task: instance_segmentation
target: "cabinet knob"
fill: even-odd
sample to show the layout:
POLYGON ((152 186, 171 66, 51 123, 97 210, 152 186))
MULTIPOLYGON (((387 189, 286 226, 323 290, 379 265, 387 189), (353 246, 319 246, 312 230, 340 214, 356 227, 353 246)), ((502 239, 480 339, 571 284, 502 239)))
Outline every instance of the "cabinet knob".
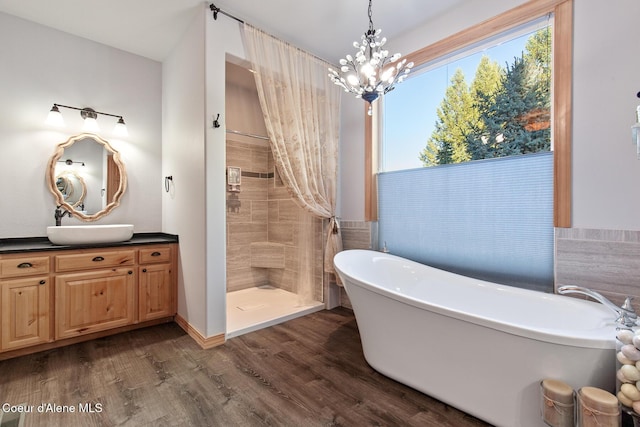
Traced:
POLYGON ((45 280, 41 280, 40 279, 39 284, 42 285, 46 284, 46 281, 45 280))
POLYGON ((133 271, 129 270, 128 273, 130 275, 134 274, 133 273, 133 271))
POLYGON ((141 271, 145 273, 147 272, 147 269, 145 268, 141 271))

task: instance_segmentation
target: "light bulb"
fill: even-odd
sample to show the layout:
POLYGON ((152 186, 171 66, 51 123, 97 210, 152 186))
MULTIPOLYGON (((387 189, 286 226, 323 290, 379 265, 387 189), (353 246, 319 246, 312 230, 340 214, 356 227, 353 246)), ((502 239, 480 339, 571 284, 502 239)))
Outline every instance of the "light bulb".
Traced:
POLYGON ((45 122, 46 124, 58 127, 60 127, 64 126, 64 120, 57 106, 57 105, 54 104, 48 115, 48 116, 45 122))
POLYGON ((100 130, 96 119, 92 117, 87 117, 84 119, 83 130, 85 131, 95 133, 99 132, 100 130))
POLYGON ((355 86, 359 84, 359 80, 355 75, 351 74, 347 76, 347 81, 350 85, 355 86))
POLYGON ((128 136, 128 132, 126 126, 126 125, 122 117, 121 116, 115 126, 114 131, 115 135, 122 137, 124 137, 128 136))

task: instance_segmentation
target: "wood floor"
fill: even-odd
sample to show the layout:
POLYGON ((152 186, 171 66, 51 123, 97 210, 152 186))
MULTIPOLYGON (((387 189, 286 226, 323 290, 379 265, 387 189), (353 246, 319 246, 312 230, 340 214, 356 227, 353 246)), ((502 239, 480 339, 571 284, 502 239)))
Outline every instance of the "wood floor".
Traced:
POLYGON ((25 426, 320 426, 434 426, 443 427, 487 426, 487 424, 381 375, 368 366, 363 357, 355 320, 351 311, 341 308, 330 311, 322 311, 275 326, 228 340, 224 346, 202 351, 176 324, 161 325, 0 362, 0 403, 33 405, 33 412, 25 415, 25 426), (53 412, 55 404, 72 412, 53 412))

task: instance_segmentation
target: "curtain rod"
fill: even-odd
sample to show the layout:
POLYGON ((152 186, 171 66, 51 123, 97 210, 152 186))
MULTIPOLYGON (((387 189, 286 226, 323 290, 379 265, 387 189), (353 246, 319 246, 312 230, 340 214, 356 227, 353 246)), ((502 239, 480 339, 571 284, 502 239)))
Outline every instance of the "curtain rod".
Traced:
POLYGON ((213 3, 209 5, 211 10, 212 11, 214 20, 217 20, 217 16, 219 12, 220 13, 237 21, 242 24, 246 23, 242 20, 222 10, 218 7, 216 7, 213 3))
MULTIPOLYGON (((235 20, 241 24, 245 24, 245 21, 230 14, 222 10, 218 6, 217 8, 212 2, 210 5, 211 12, 212 10, 214 20, 217 20, 218 13, 220 13, 235 20)), ((292 45, 287 42, 283 42, 292 46, 301 51, 324 63, 334 66, 331 62, 317 56, 309 52, 292 45)), ((272 37, 277 38, 269 34, 272 37)))

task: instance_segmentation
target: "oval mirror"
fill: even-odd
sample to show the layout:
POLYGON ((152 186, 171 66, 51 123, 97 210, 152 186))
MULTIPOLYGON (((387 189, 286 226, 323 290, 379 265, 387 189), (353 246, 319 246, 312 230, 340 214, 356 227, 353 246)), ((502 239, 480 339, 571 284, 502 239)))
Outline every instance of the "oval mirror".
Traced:
POLYGON ((85 221, 94 221, 103 217, 120 204, 120 200, 126 188, 127 179, 124 165, 118 152, 105 140, 96 135, 84 133, 72 137, 57 146, 55 151, 49 162, 46 176, 49 189, 56 199, 56 204, 66 210, 72 213, 75 217, 85 221))
POLYGON ((87 189, 84 179, 77 171, 69 170, 65 170, 56 175, 56 186, 58 190, 62 195, 65 201, 78 210, 84 211, 84 201, 87 189))

